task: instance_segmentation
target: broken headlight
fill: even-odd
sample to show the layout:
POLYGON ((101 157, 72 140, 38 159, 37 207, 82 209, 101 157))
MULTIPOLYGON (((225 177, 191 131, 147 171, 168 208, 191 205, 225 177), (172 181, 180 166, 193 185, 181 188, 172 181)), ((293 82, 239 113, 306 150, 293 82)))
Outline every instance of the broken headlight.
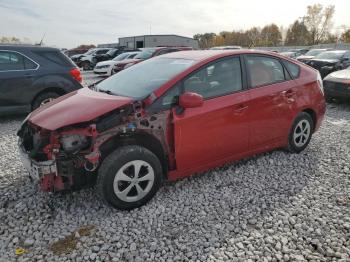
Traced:
POLYGON ((60 142, 65 152, 70 153, 74 153, 84 148, 88 145, 88 138, 82 135, 75 134, 73 135, 64 135, 60 138, 60 142))

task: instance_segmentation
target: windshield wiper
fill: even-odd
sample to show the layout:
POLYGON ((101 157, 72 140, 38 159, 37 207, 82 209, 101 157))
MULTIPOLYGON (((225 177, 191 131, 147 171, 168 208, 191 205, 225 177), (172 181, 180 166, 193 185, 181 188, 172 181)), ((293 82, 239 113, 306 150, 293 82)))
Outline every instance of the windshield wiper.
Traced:
POLYGON ((97 89, 98 92, 102 92, 110 95, 118 95, 109 90, 99 89, 97 89))

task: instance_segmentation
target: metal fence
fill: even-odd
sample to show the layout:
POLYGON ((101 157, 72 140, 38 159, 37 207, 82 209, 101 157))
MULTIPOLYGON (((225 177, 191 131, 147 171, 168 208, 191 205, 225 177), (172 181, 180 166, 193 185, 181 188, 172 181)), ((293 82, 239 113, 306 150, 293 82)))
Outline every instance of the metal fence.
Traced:
POLYGON ((342 50, 350 50, 350 43, 334 43, 330 44, 321 44, 309 46, 286 46, 268 47, 254 47, 254 49, 261 50, 268 50, 272 51, 272 50, 276 51, 281 52, 287 51, 291 49, 305 49, 326 48, 342 50))

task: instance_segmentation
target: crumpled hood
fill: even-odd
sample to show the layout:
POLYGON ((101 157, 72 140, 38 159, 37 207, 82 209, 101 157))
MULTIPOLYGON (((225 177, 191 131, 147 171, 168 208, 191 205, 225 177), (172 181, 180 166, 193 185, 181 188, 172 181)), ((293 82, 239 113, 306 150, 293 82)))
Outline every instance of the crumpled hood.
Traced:
POLYGON ((127 104, 133 101, 131 98, 124 97, 105 94, 106 93, 96 92, 87 88, 83 88, 63 96, 62 96, 32 112, 27 118, 27 120, 35 125, 51 131, 70 125, 89 121, 127 104))

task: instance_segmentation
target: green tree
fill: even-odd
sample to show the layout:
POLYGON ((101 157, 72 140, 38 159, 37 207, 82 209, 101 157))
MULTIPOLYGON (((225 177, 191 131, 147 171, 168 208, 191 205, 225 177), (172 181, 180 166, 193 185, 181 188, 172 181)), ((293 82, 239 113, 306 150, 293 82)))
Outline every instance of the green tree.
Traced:
POLYGON ((310 43, 311 37, 310 33, 304 23, 297 20, 288 28, 285 41, 285 45, 307 45, 310 43))
POLYGON ((271 24, 263 27, 260 34, 261 38, 261 44, 265 46, 276 46, 281 44, 282 40, 282 35, 279 28, 276 24, 271 24))
POLYGON ((193 38, 199 42, 199 47, 202 48, 209 48, 213 46, 214 45, 214 41, 216 34, 214 33, 207 33, 203 34, 195 34, 193 38))
POLYGON ((343 42, 348 43, 350 43, 350 29, 348 29, 348 30, 344 32, 341 36, 340 40, 343 42))

